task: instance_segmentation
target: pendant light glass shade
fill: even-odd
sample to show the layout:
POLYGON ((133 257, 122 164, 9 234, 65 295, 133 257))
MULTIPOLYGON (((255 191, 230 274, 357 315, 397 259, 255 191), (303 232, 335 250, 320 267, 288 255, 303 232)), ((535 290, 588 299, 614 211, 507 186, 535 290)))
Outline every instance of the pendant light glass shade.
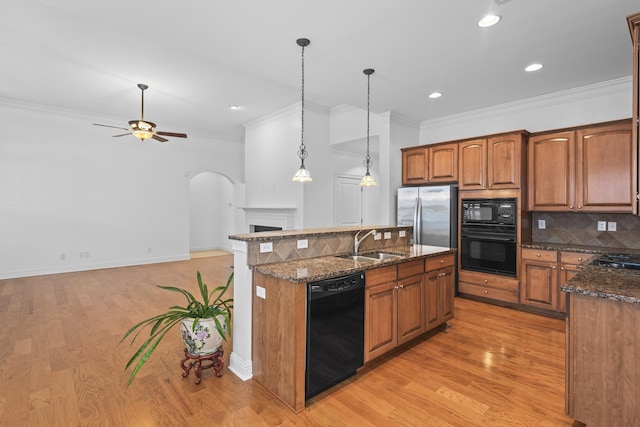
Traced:
POLYGON ((296 42, 302 49, 302 79, 301 90, 302 94, 301 99, 301 143, 297 154, 300 159, 301 164, 298 170, 293 177, 291 181, 298 182, 308 182, 312 181, 311 175, 305 166, 304 161, 308 154, 306 147, 304 144, 304 48, 310 44, 310 40, 303 38, 299 38, 296 42))
POLYGON ((362 71, 367 77, 367 144, 367 148, 366 157, 363 163, 366 168, 366 172, 360 183, 361 186, 376 186, 377 184, 373 178, 370 173, 370 169, 373 163, 370 157, 369 147, 370 145, 370 137, 369 133, 370 125, 370 75, 374 73, 374 69, 366 69, 362 71))

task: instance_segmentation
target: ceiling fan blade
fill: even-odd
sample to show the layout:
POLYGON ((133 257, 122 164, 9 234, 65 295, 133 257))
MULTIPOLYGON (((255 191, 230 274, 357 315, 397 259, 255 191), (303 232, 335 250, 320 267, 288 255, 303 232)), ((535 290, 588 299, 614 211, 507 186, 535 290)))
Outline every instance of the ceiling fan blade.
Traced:
POLYGON ((93 123, 94 125, 98 126, 114 128, 118 129, 127 130, 127 131, 131 129, 127 128, 126 128, 115 126, 101 124, 93 123))
POLYGON ((114 135, 111 137, 120 137, 124 136, 133 135, 130 133, 126 133, 124 134, 114 135))
POLYGON ((166 142, 169 140, 164 138, 163 138, 157 135, 153 135, 152 138, 158 141, 162 142, 166 142))
POLYGON ((156 131, 158 132, 154 132, 158 135, 168 136, 172 137, 187 138, 187 135, 183 133, 168 132, 156 131))

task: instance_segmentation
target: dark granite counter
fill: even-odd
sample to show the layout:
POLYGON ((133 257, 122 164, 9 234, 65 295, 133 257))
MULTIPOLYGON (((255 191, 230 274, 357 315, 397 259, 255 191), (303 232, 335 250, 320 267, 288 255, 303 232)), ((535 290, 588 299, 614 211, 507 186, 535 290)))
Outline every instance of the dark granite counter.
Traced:
POLYGON ((384 252, 401 255, 397 258, 388 259, 371 262, 360 262, 347 258, 342 258, 338 256, 326 256, 273 263, 254 266, 252 270, 296 283, 303 283, 321 280, 384 266, 392 265, 417 259, 456 252, 455 249, 434 246, 420 245, 409 245, 384 248, 384 252))
POLYGON ((228 239, 251 242, 297 238, 301 239, 305 238, 321 236, 329 236, 339 234, 348 234, 364 230, 368 230, 375 229, 379 232, 402 230, 406 230, 409 235, 413 226, 356 226, 348 227, 344 227, 334 227, 310 229, 282 230, 230 235, 228 239))
POLYGON ((560 289, 565 292, 578 294, 621 301, 629 303, 640 304, 640 272, 631 270, 617 269, 597 266, 585 265, 581 265, 577 267, 581 270, 576 276, 565 283, 560 289))

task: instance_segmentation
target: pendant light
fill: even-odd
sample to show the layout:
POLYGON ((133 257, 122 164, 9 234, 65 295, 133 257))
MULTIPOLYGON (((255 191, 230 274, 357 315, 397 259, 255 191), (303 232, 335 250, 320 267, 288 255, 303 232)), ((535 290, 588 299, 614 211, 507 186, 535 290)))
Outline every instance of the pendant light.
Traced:
POLYGON ((370 137, 369 133, 370 123, 370 75, 374 73, 374 69, 366 69, 362 71, 367 77, 367 148, 366 157, 363 163, 366 168, 366 172, 360 183, 361 186, 375 186, 377 185, 374 179, 370 173, 370 167, 374 164, 370 157, 369 147, 370 145, 370 137))
POLYGON ((295 182, 308 182, 312 181, 311 176, 305 166, 304 161, 308 154, 308 153, 304 144, 304 48, 310 44, 310 40, 305 38, 301 38, 296 41, 302 49, 302 82, 301 86, 302 90, 301 115, 301 143, 297 154, 300 159, 301 163, 299 168, 292 179, 295 182))

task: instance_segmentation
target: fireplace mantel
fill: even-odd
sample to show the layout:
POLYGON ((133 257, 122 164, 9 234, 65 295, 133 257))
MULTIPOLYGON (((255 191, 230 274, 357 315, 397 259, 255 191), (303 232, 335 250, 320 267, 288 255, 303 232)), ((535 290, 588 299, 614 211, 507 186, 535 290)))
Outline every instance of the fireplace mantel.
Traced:
POLYGON ((244 229, 248 232, 250 229, 251 225, 257 225, 279 227, 284 230, 289 230, 295 228, 295 213, 297 209, 296 207, 284 206, 245 206, 239 208, 245 211, 245 225, 244 229))

